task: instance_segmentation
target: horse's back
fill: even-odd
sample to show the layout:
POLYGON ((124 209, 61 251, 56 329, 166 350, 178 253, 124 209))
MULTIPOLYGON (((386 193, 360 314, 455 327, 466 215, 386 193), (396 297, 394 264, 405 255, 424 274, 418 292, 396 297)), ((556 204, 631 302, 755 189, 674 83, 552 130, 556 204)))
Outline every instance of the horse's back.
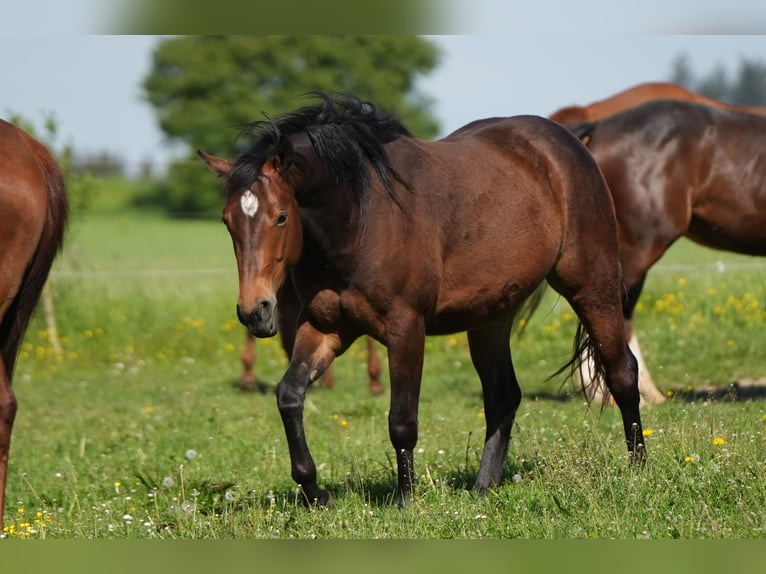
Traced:
POLYGON ((562 108, 550 115, 550 119, 567 126, 586 121, 597 121, 652 100, 663 99, 674 99, 684 101, 699 101, 701 97, 678 85, 667 82, 647 82, 626 89, 610 97, 581 106, 575 105, 562 108))
POLYGON ((486 154, 493 153, 500 155, 505 161, 518 164, 526 163, 564 169, 573 167, 592 172, 594 165, 588 152, 571 132, 552 120, 535 115, 520 115, 506 118, 491 118, 472 122, 450 134, 440 141, 457 144, 463 148, 486 154))

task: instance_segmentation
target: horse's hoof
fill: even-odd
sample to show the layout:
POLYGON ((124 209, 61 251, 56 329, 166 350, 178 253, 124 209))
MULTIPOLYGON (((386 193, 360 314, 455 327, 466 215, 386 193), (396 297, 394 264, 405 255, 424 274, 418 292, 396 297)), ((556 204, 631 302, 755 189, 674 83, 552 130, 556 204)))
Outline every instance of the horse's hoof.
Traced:
POLYGON ((310 509, 313 508, 330 508, 334 506, 334 499, 329 491, 322 489, 318 489, 316 494, 312 497, 308 495, 305 491, 301 492, 304 504, 310 509))
POLYGON ((385 391, 384 387, 380 381, 375 380, 371 380, 369 386, 369 391, 371 395, 376 396, 382 395, 385 391))

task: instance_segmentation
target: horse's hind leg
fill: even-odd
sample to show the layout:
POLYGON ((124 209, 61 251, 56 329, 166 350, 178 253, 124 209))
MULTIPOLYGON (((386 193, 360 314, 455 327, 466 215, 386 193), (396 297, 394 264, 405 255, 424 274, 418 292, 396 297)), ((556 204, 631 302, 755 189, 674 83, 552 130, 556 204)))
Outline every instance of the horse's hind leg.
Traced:
POLYGON ((629 348, 626 339, 619 286, 620 280, 619 273, 609 272, 608 269, 619 269, 618 265, 599 265, 592 269, 575 265, 573 273, 566 273, 566 266, 559 265, 556 278, 548 278, 552 286, 566 298, 581 321, 590 339, 589 346, 593 353, 597 365, 601 367, 606 384, 621 412, 628 451, 634 461, 643 460, 646 456, 639 410, 638 368, 636 360, 629 348))
POLYGON ((6 483, 11 434, 17 408, 17 404, 15 396, 7 376, 7 371, 1 357, 0 360, 0 533, 4 525, 3 516, 6 483))
POLYGON ((468 341, 472 360, 482 384, 486 429, 485 442, 479 470, 475 484, 475 490, 480 493, 501 482, 503 465, 507 455, 511 432, 517 409, 521 401, 521 391, 513 368, 509 344, 510 324, 500 327, 485 327, 468 331, 468 341))

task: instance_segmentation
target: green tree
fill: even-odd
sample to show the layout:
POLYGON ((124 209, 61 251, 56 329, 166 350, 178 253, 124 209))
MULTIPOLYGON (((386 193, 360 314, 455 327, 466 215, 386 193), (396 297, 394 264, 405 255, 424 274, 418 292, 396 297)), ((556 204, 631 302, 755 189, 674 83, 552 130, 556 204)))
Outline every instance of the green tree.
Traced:
POLYGON ((426 138, 434 137, 440 128, 432 112, 433 101, 417 89, 417 78, 434 70, 438 62, 439 50, 428 40, 413 36, 248 36, 203 37, 191 36, 165 39, 154 50, 152 67, 143 84, 146 98, 155 109, 160 126, 170 140, 187 145, 188 157, 169 166, 166 188, 159 191, 167 208, 177 214, 217 213, 221 204, 210 174, 193 154, 197 147, 223 157, 231 157, 249 145, 246 139, 238 138, 240 125, 292 110, 308 103, 301 95, 316 90, 353 93, 399 115, 416 135, 426 138))

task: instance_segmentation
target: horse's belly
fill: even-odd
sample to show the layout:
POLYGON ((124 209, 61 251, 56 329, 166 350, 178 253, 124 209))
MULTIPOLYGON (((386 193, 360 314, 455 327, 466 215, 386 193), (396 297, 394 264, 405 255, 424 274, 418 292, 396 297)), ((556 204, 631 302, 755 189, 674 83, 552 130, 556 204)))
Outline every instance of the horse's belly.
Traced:
POLYGON ((515 315, 524 302, 541 282, 518 281, 510 280, 506 282, 493 282, 480 285, 474 282, 461 287, 451 289, 440 296, 434 314, 428 318, 426 329, 429 334, 443 334, 463 331, 494 322, 503 323, 515 315))
POLYGON ((727 218, 724 209, 710 216, 693 214, 686 236, 697 243, 707 247, 745 254, 762 256, 766 255, 766 226, 761 212, 747 213, 739 213, 727 218))

